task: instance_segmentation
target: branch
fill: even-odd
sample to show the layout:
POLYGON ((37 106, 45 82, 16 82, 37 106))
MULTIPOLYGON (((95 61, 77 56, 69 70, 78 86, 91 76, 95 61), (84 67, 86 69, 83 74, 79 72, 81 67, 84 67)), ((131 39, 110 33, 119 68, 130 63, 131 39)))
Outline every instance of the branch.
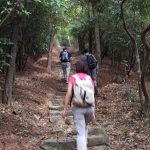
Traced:
POLYGON ((126 0, 123 0, 120 5, 121 11, 121 13, 123 24, 125 31, 133 43, 135 43, 135 40, 131 34, 128 30, 126 26, 125 20, 124 17, 123 8, 123 4, 124 4, 126 0))
POLYGON ((14 11, 17 6, 17 3, 18 5, 21 1, 22 0, 18 0, 12 9, 9 13, 8 15, 7 13, 7 15, 4 19, 0 24, 0 28, 2 28, 2 27, 5 22, 10 16, 14 11))

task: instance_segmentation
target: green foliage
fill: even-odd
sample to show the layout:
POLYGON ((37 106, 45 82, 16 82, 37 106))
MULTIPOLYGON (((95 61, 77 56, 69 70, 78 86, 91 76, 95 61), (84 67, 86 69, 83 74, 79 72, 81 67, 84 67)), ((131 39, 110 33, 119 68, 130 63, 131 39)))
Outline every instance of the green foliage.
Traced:
POLYGON ((69 43, 67 36, 60 36, 62 37, 58 38, 60 45, 61 46, 70 46, 69 43))
POLYGON ((77 37, 77 36, 85 33, 86 31, 86 26, 84 24, 78 23, 79 24, 75 24, 71 27, 70 31, 73 36, 77 37))
POLYGON ((123 93, 123 97, 124 95, 130 102, 134 102, 135 98, 135 94, 138 92, 135 90, 130 88, 126 88, 123 93))
POLYGON ((123 81, 122 77, 119 75, 117 76, 112 78, 112 80, 113 82, 122 83, 123 81))
POLYGON ((5 122, 3 121, 7 121, 8 117, 9 116, 3 115, 1 116, 0 114, 0 123, 5 122))
POLYGON ((0 45, 12 45, 13 43, 9 40, 5 38, 0 38, 0 45))
POLYGON ((10 58, 12 56, 10 54, 3 52, 3 47, 6 46, 8 46, 14 44, 5 38, 0 38, 0 58, 1 56, 0 63, 0 73, 4 67, 9 66, 11 66, 9 64, 4 61, 4 57, 6 57, 10 58))
MULTIPOLYGON (((54 27, 57 40, 62 45, 69 46, 68 36, 72 38, 79 38, 85 44, 83 45, 88 45, 89 41, 88 39, 89 35, 89 29, 91 29, 93 47, 95 46, 94 33, 94 28, 95 22, 99 22, 101 41, 103 50, 103 43, 107 43, 109 56, 113 49, 115 61, 123 62, 121 60, 127 60, 130 56, 129 50, 133 48, 133 46, 130 40, 124 32, 124 31, 120 14, 120 5, 109 0, 103 0, 99 1, 95 0, 86 1, 68 0, 63 1, 59 0, 55 0, 51 1, 47 0, 23 0, 20 8, 19 13, 21 17, 20 34, 21 32, 19 44, 23 44, 25 48, 25 55, 27 56, 39 53, 46 53, 48 45, 50 40, 49 37, 51 28, 54 27), (97 11, 97 15, 92 13, 95 8, 97 11), (90 14, 90 18, 88 15, 88 9, 90 14), (97 9, 95 7, 97 4, 97 9), (90 8, 87 7, 90 6, 90 8)), ((129 29, 134 35, 138 40, 138 45, 141 45, 141 41, 139 39, 139 34, 144 27, 150 20, 148 12, 150 5, 148 0, 143 1, 141 0, 135 1, 127 1, 124 9, 126 24, 129 29)), ((6 1, 2 0, 0 8, 1 15, 0 20, 2 21, 5 17, 12 9, 14 5, 13 1, 10 0, 6 1)), ((1 36, 5 34, 8 39, 10 39, 12 27, 7 25, 5 29, 1 34, 1 36)), ((12 15, 6 24, 12 24, 13 20, 13 16, 12 15)), ((140 49, 140 50, 141 57, 144 49, 140 49)))
POLYGON ((123 65, 125 66, 123 67, 128 67, 128 61, 127 60, 123 60, 121 63, 123 65))
POLYGON ((0 91, 4 90, 2 89, 4 88, 0 87, 0 91))
POLYGON ((2 60, 0 60, 0 73, 4 67, 9 66, 11 66, 9 64, 2 60))

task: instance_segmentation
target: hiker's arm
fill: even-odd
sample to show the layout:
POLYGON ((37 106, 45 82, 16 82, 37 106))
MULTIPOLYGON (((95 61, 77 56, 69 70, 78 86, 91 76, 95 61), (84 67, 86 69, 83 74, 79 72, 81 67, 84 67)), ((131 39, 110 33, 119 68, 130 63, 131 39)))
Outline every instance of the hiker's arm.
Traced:
POLYGON ((95 114, 94 112, 91 120, 91 122, 93 122, 95 121, 95 114))
POLYGON ((69 53, 69 59, 71 63, 72 61, 72 55, 73 54, 69 53))
POLYGON ((68 89, 65 97, 64 105, 64 109, 62 113, 62 117, 65 118, 66 110, 71 96, 72 90, 72 85, 69 81, 68 85, 68 89))
POLYGON ((70 62, 72 62, 72 57, 69 58, 70 62))

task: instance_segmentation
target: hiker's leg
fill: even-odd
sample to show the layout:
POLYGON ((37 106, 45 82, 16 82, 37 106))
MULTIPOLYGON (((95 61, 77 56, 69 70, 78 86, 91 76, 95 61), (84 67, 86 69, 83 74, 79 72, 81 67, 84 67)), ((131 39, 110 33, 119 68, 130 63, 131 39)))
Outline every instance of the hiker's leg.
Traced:
POLYGON ((86 125, 85 130, 85 134, 86 144, 88 144, 88 129, 86 125))
POLYGON ((92 70, 90 68, 88 71, 88 75, 92 78, 92 70))
POLYGON ((70 62, 67 62, 66 65, 66 81, 68 82, 70 70, 71 66, 70 62))
POLYGON ((65 62, 65 68, 64 66, 65 74, 65 79, 67 82, 67 70, 66 72, 67 66, 67 62, 65 62))
POLYGON ((66 66, 64 62, 62 62, 61 65, 63 73, 64 80, 66 77, 66 67, 64 66, 66 66))
POLYGON ((93 74, 91 75, 94 82, 94 88, 95 94, 98 94, 97 83, 96 78, 97 80, 97 69, 95 68, 93 69, 92 69, 91 73, 93 74))
POLYGON ((77 145, 77 150, 87 150, 87 146, 86 135, 85 131, 86 127, 85 120, 85 116, 84 116, 86 111, 85 108, 75 107, 73 109, 74 127, 74 128, 77 133, 77 141, 76 139, 77 145))
POLYGON ((91 107, 86 108, 85 121, 86 125, 85 130, 85 137, 88 144, 87 137, 88 139, 88 130, 87 126, 88 124, 91 120, 92 119, 95 108, 95 106, 91 106, 91 107))
POLYGON ((91 78, 92 78, 94 82, 94 86, 98 87, 97 86, 97 80, 96 82, 97 77, 97 73, 96 68, 95 68, 91 70, 91 78))
POLYGON ((95 111, 95 106, 93 105, 91 106, 86 108, 85 121, 87 127, 88 124, 91 120, 93 116, 94 111, 95 113, 94 109, 95 111))

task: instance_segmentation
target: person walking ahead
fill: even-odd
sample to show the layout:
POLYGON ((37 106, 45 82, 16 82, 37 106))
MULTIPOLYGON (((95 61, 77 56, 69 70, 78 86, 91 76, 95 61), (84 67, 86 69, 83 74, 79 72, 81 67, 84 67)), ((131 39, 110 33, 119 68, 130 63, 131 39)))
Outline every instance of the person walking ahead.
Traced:
POLYGON ((63 51, 61 51, 59 57, 60 59, 63 72, 64 80, 67 84, 68 83, 69 73, 70 73, 71 65, 70 60, 71 62, 72 57, 71 53, 68 51, 67 50, 66 46, 65 48, 64 46, 63 51))
POLYGON ((86 61, 88 64, 89 69, 88 74, 89 75, 90 75, 94 82, 94 86, 95 94, 98 94, 97 85, 97 75, 98 65, 97 61, 93 55, 89 53, 89 50, 88 49, 84 49, 83 53, 84 51, 84 54, 81 59, 86 61))
MULTIPOLYGON (((68 89, 65 97, 64 108, 62 113, 62 117, 65 118, 66 111, 68 104, 70 100, 71 95, 72 95, 73 98, 71 104, 73 109, 72 110, 74 122, 74 128, 77 133, 77 137, 76 141, 77 145, 77 150, 87 150, 87 141, 88 131, 87 126, 90 121, 94 121, 95 119, 95 98, 93 103, 91 103, 89 102, 93 99, 88 99, 94 97, 94 88, 93 81, 89 75, 87 75, 88 70, 88 66, 86 61, 80 60, 76 63, 76 74, 72 76, 69 78, 68 89), (91 94, 89 95, 88 94, 87 90, 86 92, 84 91, 82 96, 81 97, 82 92, 78 93, 76 93, 75 88, 77 88, 78 85, 82 86, 82 83, 85 83, 85 80, 87 84, 85 85, 89 85, 91 94), (79 102, 81 98, 85 94, 88 100, 86 102, 86 98, 81 102, 84 104, 80 105, 79 106, 79 102), (73 96, 71 91, 74 91, 73 94, 74 92, 73 96), (89 96, 90 97, 87 97, 87 94, 89 96), (78 96, 76 95, 78 94, 78 96)), ((79 89, 81 89, 80 87, 79 89)))

